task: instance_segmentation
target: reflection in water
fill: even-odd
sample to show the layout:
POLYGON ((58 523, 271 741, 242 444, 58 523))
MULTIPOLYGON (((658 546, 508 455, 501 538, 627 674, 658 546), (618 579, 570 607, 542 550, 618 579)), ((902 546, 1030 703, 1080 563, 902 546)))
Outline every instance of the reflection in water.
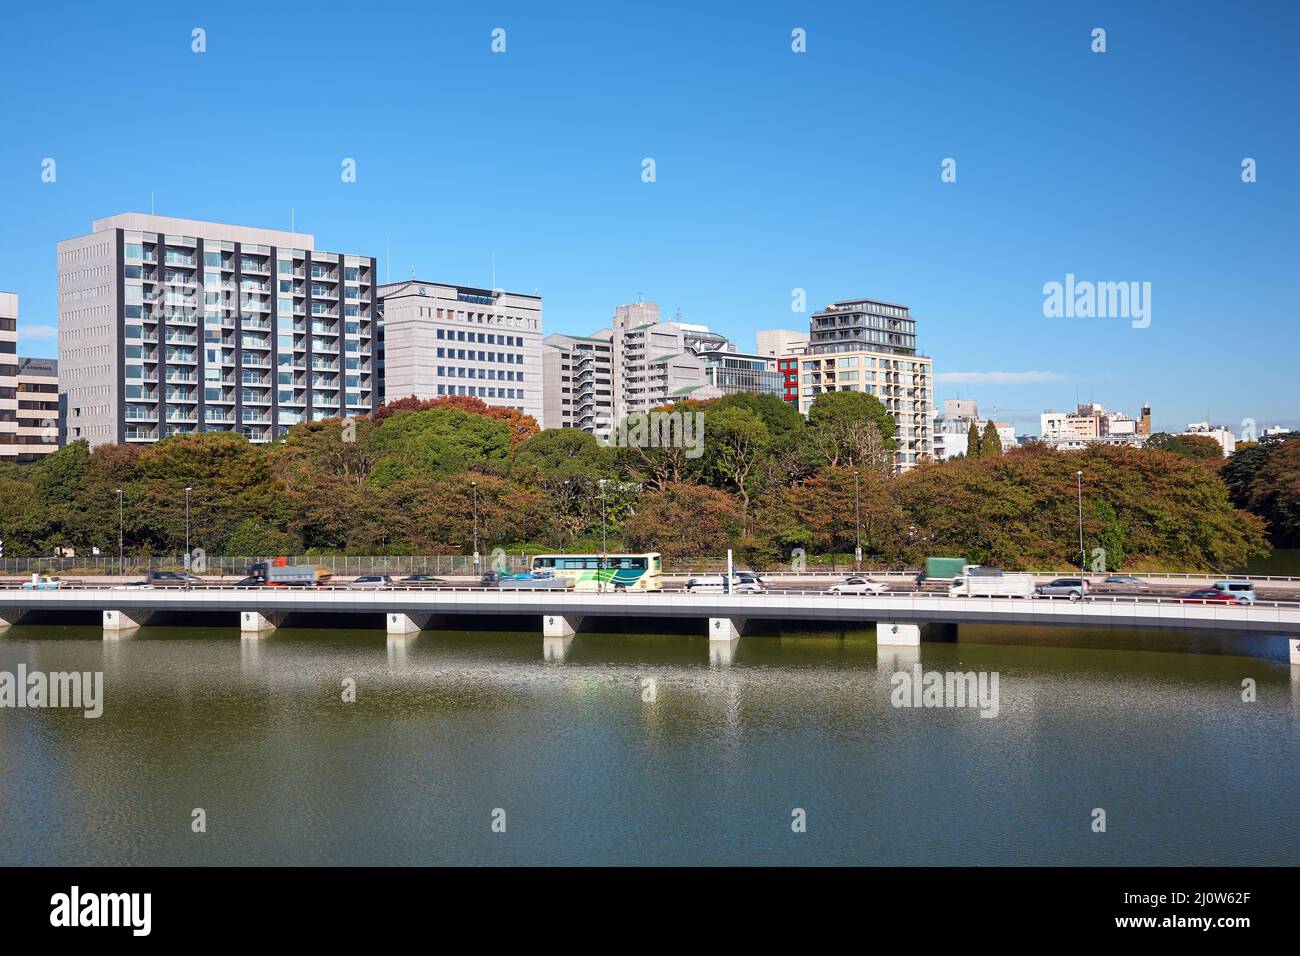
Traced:
POLYGON ((1241 655, 1239 644, 1178 635, 1075 635, 1093 646, 1069 647, 1057 631, 1046 645, 1028 631, 963 631, 959 642, 878 649, 869 633, 809 632, 711 643, 705 636, 584 634, 544 642, 539 634, 429 631, 390 639, 381 631, 287 629, 241 640, 232 630, 143 628, 130 640, 104 640, 99 628, 18 626, 0 640, 0 669, 103 670, 105 716, 91 721, 72 711, 0 710, 0 864, 321 863, 1221 864, 1293 862, 1300 848, 1295 794, 1300 791, 1300 667, 1241 655), (999 673, 1000 702, 996 719, 969 708, 894 708, 889 678, 918 664, 927 671, 999 673), (493 834, 484 822, 496 806, 509 813, 509 834, 493 834), (209 833, 196 836, 188 826, 193 807, 208 811, 209 833), (1110 832, 1092 834, 1090 811, 1105 806, 1110 832), (808 833, 791 833, 793 807, 808 809, 808 833), (1256 680, 1257 700, 1242 702, 1242 680, 1256 680), (1205 647, 1207 654, 1162 652, 1181 643, 1205 647), (355 703, 341 700, 340 681, 355 681, 355 703))

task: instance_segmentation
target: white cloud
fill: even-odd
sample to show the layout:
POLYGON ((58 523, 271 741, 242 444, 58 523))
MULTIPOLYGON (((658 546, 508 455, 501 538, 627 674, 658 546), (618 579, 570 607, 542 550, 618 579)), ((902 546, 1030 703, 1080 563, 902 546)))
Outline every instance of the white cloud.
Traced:
POLYGON ((949 372, 935 374, 936 382, 943 384, 981 384, 1010 385, 1031 384, 1047 382, 1062 381, 1065 377, 1059 373, 1042 371, 1030 371, 1016 372, 994 371, 992 372, 949 372))
POLYGON ((47 325, 20 325, 18 329, 19 340, 37 341, 54 340, 57 336, 57 331, 56 327, 47 325))

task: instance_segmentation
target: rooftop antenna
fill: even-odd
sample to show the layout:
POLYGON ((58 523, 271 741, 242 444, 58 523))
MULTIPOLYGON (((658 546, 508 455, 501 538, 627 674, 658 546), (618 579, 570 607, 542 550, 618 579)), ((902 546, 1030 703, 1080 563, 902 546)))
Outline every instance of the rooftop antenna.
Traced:
POLYGON ((413 281, 416 277, 416 269, 414 265, 411 265, 410 270, 411 275, 410 276, 413 281))

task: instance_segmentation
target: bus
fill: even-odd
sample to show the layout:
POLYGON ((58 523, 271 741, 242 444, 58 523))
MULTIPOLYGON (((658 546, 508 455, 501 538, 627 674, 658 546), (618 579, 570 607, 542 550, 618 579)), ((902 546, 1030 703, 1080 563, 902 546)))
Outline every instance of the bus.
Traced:
POLYGON ((534 573, 552 573, 556 577, 572 581, 573 590, 660 590, 662 586, 662 565, 660 552, 659 553, 623 554, 537 555, 532 558, 530 570, 534 573))

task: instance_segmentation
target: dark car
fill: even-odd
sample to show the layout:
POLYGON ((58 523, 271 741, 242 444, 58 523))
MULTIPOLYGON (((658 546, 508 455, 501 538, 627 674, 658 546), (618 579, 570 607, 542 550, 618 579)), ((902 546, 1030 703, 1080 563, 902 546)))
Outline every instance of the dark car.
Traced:
POLYGON ((259 575, 253 575, 244 578, 234 583, 233 587, 260 587, 264 585, 264 579, 259 575))
POLYGON ((148 582, 156 586, 181 586, 203 584, 203 579, 197 576, 183 572, 163 571, 150 571, 147 576, 148 582))
POLYGON ((1150 585, 1144 580, 1133 575, 1115 574, 1106 577, 1101 583, 1106 586, 1149 589, 1150 585))
POLYGON ((495 569, 489 568, 483 572, 480 581, 480 585, 484 587, 498 587, 500 583, 498 574, 495 569))
POLYGON ((1211 588, 1204 588, 1191 591, 1181 596, 1182 600, 1207 603, 1244 604, 1248 603, 1245 599, 1211 588))
POLYGON ((412 574, 400 579, 398 585, 413 587, 426 586, 436 586, 445 585, 446 583, 443 579, 427 574, 412 574))

